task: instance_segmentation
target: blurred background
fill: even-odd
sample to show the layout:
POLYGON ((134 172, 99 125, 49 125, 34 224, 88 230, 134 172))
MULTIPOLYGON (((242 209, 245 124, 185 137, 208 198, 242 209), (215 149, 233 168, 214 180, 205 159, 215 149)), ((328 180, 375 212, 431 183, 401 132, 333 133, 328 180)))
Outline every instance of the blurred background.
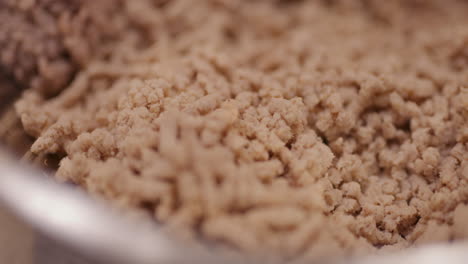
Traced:
POLYGON ((0 263, 17 264, 32 264, 33 260, 34 232, 25 224, 20 221, 15 217, 0 203, 0 263))

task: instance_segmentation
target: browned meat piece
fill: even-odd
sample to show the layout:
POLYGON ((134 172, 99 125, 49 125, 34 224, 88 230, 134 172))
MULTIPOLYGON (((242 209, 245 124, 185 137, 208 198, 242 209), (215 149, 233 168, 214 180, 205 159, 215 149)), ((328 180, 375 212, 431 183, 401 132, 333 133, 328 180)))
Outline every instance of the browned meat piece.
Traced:
POLYGON ((12 78, 23 88, 31 88, 40 90, 42 94, 51 95, 55 94, 69 82, 73 74, 78 69, 86 63, 89 59, 99 48, 100 43, 112 35, 111 25, 105 25, 104 21, 106 12, 111 10, 116 1, 94 1, 100 3, 95 3, 85 0, 72 0, 68 1, 56 0, 2 0, 0 4, 0 47, 2 51, 0 55, 0 72, 12 78))

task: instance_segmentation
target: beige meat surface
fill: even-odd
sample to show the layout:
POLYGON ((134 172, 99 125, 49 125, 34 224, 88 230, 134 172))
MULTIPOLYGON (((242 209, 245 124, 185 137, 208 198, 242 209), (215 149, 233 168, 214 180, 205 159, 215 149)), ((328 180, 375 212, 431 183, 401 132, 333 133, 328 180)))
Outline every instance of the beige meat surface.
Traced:
POLYGON ((94 60, 76 76, 70 86, 55 98, 47 100, 37 91, 28 91, 15 106, 26 131, 37 139, 30 151, 38 155, 57 154, 64 156, 56 174, 59 179, 79 184, 93 195, 104 197, 121 205, 150 211, 156 220, 188 239, 203 239, 246 252, 275 252, 282 257, 298 259, 335 255, 353 255, 400 249, 424 243, 467 238, 468 188, 468 4, 464 1, 381 1, 177 1, 128 1, 123 7, 152 37, 150 43, 139 48, 124 39, 106 61, 94 60))

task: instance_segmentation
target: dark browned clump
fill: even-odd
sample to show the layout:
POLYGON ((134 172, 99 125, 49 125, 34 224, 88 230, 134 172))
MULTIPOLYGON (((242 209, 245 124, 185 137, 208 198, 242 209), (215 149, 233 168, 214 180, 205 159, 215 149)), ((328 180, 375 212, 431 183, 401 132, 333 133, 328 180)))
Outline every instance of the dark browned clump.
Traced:
POLYGON ((17 82, 17 88, 30 88, 35 89, 48 96, 56 94, 59 90, 68 84, 74 74, 80 67, 84 66, 91 57, 100 50, 99 45, 115 34, 111 25, 105 24, 106 16, 112 12, 112 4, 117 1, 96 1, 100 3, 92 3, 86 0, 72 0, 68 1, 52 0, 2 0, 0 4, 0 47, 2 51, 0 57, 0 72, 17 82), (99 15, 92 13, 99 11, 99 15))

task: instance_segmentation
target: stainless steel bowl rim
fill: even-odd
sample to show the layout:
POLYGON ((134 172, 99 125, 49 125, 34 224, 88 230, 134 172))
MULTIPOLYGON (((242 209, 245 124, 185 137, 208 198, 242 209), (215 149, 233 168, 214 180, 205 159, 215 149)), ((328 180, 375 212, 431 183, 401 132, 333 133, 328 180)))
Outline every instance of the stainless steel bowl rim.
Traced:
MULTIPOLYGON (((171 239, 154 223, 146 219, 139 219, 128 218, 112 210, 107 206, 88 197, 84 192, 63 184, 58 183, 48 177, 44 177, 38 171, 13 161, 0 162, 0 199, 15 213, 36 229, 53 238, 70 246, 78 251, 117 263, 136 263, 143 264, 166 263, 237 263, 246 261, 232 256, 228 257, 213 250, 194 249, 178 243, 171 239)), ((468 243, 431 245, 402 251, 401 253, 346 260, 347 263, 394 263, 411 264, 422 263, 426 264, 448 262, 454 264, 468 263, 468 243)))

